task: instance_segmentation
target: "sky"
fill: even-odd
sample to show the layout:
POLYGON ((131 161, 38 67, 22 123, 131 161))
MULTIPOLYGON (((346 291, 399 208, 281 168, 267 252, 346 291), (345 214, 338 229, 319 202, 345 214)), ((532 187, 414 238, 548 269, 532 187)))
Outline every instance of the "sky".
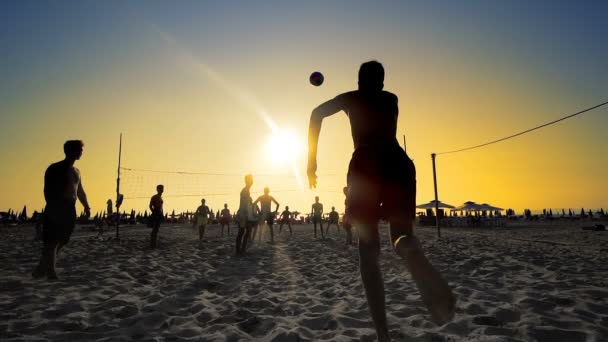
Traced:
MULTIPOLYGON (((119 139, 122 132, 121 191, 126 197, 122 208, 144 210, 158 183, 165 184, 165 210, 194 210, 203 196, 214 211, 226 204, 236 210, 244 174, 254 174, 253 198, 261 195, 265 185, 283 206, 306 213, 317 194, 328 210, 330 206, 343 212, 343 188, 353 146, 347 117, 343 112, 324 119, 319 146, 317 189, 309 190, 305 180, 308 124, 312 108, 340 93, 356 89, 358 67, 367 60, 378 60, 386 67, 385 89, 399 96, 398 138, 417 167, 417 202, 421 204, 434 199, 431 155, 488 142, 608 101, 607 1, 215 1, 0 1, 0 157, 0 211, 28 206, 29 211, 43 208, 43 175, 47 166, 63 158, 62 144, 69 139, 83 139, 86 148, 78 164, 93 213, 105 210, 105 202, 116 197, 119 139), (325 84, 314 88, 307 79, 314 70, 324 73, 325 84)), ((572 208, 608 208, 608 106, 522 136, 476 150, 436 156, 439 199, 455 206, 469 200, 513 209, 572 208)))

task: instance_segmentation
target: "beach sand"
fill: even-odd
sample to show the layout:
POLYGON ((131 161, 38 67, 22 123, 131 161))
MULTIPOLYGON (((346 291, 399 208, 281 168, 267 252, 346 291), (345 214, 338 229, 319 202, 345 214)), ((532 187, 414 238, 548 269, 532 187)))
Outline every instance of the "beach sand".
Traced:
MULTIPOLYGON (((39 257, 40 242, 33 242, 33 227, 0 228, 0 341, 374 341, 375 336, 358 270, 358 253, 354 246, 345 246, 343 231, 339 237, 334 229, 327 240, 313 240, 311 225, 297 225, 292 239, 284 231, 275 244, 256 242, 245 257, 234 257, 234 237, 218 238, 219 227, 208 227, 207 241, 199 243, 193 230, 187 226, 161 226, 159 249, 149 250, 149 229, 144 227, 126 227, 119 242, 95 239, 96 233, 79 230, 59 257, 58 266, 59 281, 32 280, 30 274, 39 257)), ((438 241, 434 228, 418 228, 417 232, 429 258, 449 282, 458 298, 454 321, 440 327, 432 323, 411 278, 388 244, 386 227, 382 228, 382 250, 381 265, 385 280, 389 328, 394 341, 562 341, 573 342, 608 341, 608 232, 581 231, 579 221, 532 227, 469 229, 451 228, 442 230, 442 238, 438 241)), ((104 237, 109 238, 115 234, 110 231, 104 237)))

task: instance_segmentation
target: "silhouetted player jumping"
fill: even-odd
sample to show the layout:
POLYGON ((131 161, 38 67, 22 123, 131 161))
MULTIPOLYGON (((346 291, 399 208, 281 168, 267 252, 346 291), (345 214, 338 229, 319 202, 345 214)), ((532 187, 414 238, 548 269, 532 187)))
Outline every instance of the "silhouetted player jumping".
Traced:
POLYGON ((50 280, 57 279, 55 267, 56 258, 62 247, 68 243, 76 223, 76 210, 75 205, 77 198, 84 207, 85 216, 90 216, 90 209, 85 191, 82 185, 80 172, 74 165, 75 161, 81 159, 84 143, 79 140, 71 140, 64 143, 65 159, 49 166, 45 172, 44 181, 44 195, 46 203, 42 225, 43 250, 39 263, 31 275, 35 278, 40 278, 46 276, 50 280))
POLYGON ((374 60, 361 65, 359 72, 358 90, 341 94, 314 109, 311 116, 309 130, 308 178, 311 188, 317 185, 317 148, 322 119, 343 110, 349 118, 355 151, 350 162, 347 178, 348 187, 347 204, 347 214, 357 227, 359 236, 360 269, 368 303, 379 341, 389 341, 385 307, 384 285, 378 261, 380 249, 378 223, 381 217, 389 220, 391 240, 395 251, 402 258, 416 283, 422 297, 434 320, 439 323, 445 323, 453 317, 455 299, 446 282, 427 260, 422 251, 419 242, 413 233, 413 223, 415 212, 415 197, 416 187, 415 168, 413 163, 397 142, 396 135, 398 111, 397 96, 383 90, 384 72, 383 66, 374 60))

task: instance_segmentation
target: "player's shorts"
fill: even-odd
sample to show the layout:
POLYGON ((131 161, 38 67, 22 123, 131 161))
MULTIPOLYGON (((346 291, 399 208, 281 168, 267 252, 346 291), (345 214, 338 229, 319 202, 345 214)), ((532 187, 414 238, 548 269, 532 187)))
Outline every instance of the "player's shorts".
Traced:
POLYGON ((42 236, 44 242, 60 242, 67 245, 75 226, 76 220, 76 212, 75 203, 71 201, 66 202, 56 203, 46 205, 43 220, 43 229, 42 236))
POLYGON ((238 224, 239 228, 250 228, 256 226, 258 222, 254 219, 253 218, 249 218, 246 216, 238 216, 238 224))
POLYGON ((220 224, 223 225, 229 225, 230 223, 230 218, 221 217, 220 220, 220 224))
POLYGON ((162 212, 158 212, 160 213, 152 213, 149 218, 150 225, 153 227, 160 226, 160 225, 164 219, 162 212))
POLYGON ((322 222, 322 218, 319 216, 312 216, 311 220, 313 224, 320 223, 322 222))
POLYGON ((198 226, 200 226, 207 225, 208 221, 208 218, 206 216, 202 215, 198 216, 197 215, 196 221, 198 226))
POLYGON ((268 225, 272 225, 274 222, 274 218, 275 218, 273 213, 265 213, 267 214, 262 214, 260 217, 260 222, 264 222, 268 224, 268 225))
POLYGON ((347 202, 347 217, 351 220, 360 221, 366 223, 377 223, 380 218, 386 219, 397 218, 401 220, 414 220, 415 214, 416 178, 415 165, 399 145, 395 145, 367 146, 357 148, 353 154, 349 166, 347 178, 348 187, 347 202))
POLYGON ((290 220, 288 219, 281 219, 280 222, 280 224, 288 224, 288 225, 290 224, 290 220))

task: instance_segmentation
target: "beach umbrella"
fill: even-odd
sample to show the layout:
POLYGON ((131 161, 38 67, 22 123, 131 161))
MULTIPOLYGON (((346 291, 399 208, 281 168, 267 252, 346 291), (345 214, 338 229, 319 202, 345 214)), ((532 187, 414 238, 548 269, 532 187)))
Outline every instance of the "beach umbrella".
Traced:
POLYGON ((462 205, 455 208, 452 210, 459 211, 468 211, 466 212, 485 210, 481 208, 483 207, 482 206, 472 201, 467 201, 462 205))
POLYGON ((504 209, 490 205, 486 203, 480 205, 481 209, 480 210, 497 211, 503 211, 504 209))
MULTIPOLYGON (((417 204, 416 208, 421 209, 435 209, 436 207, 436 202, 437 201, 433 200, 429 202, 424 204, 418 205, 417 204)), ((451 209, 455 208, 454 206, 438 201, 438 208, 446 208, 451 209)))

